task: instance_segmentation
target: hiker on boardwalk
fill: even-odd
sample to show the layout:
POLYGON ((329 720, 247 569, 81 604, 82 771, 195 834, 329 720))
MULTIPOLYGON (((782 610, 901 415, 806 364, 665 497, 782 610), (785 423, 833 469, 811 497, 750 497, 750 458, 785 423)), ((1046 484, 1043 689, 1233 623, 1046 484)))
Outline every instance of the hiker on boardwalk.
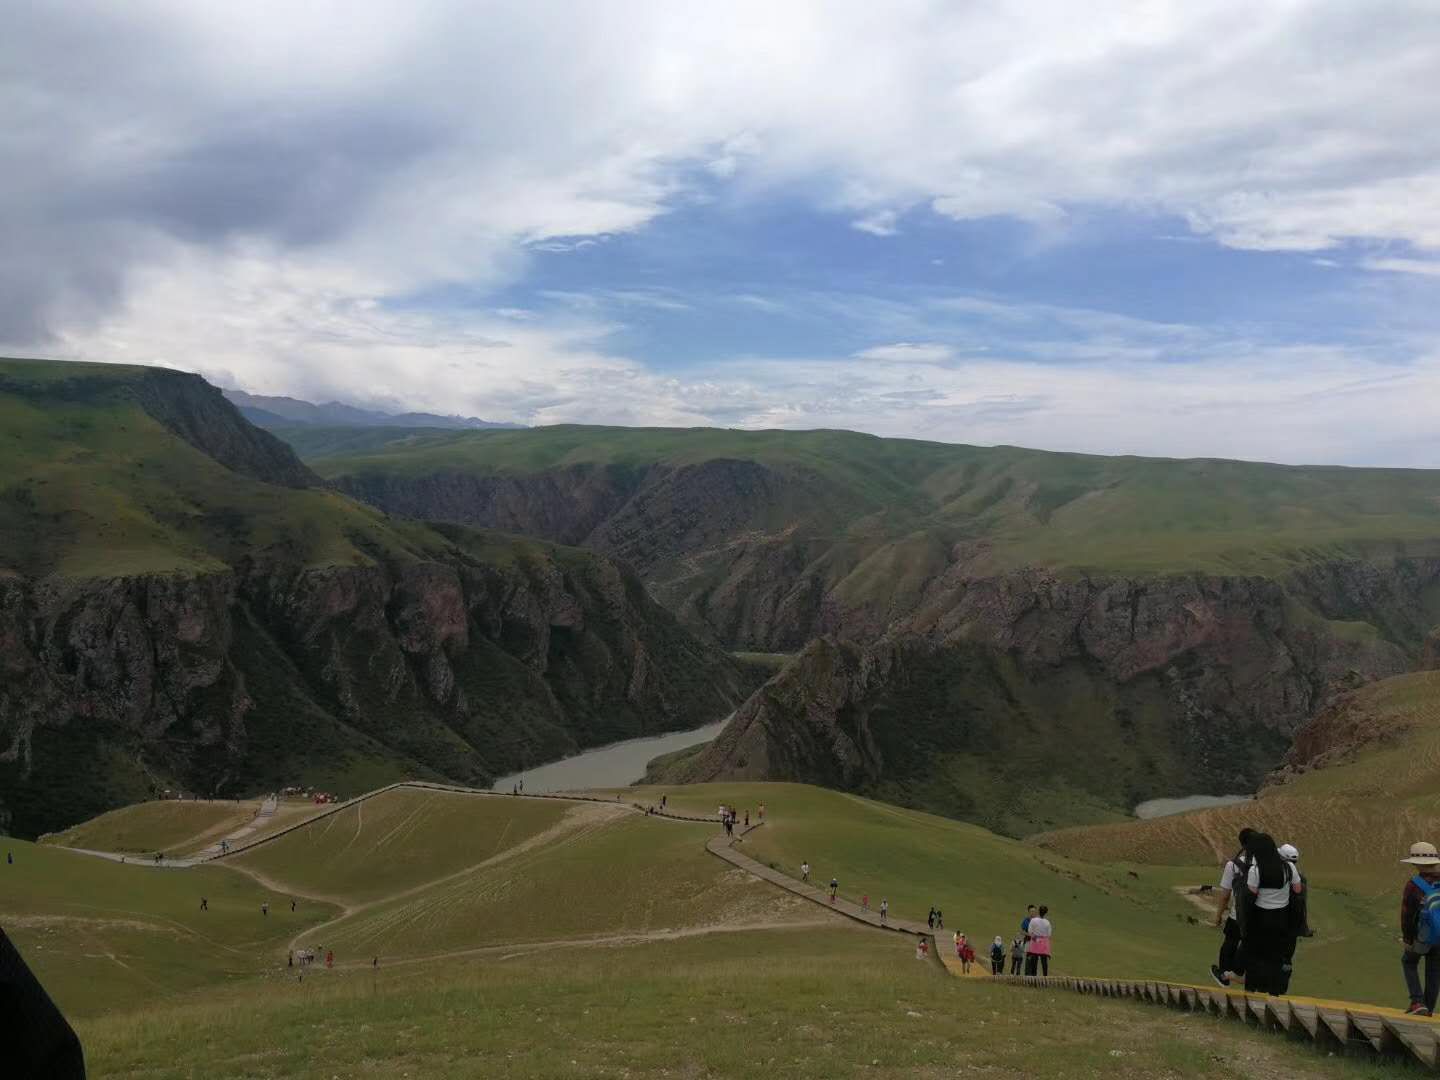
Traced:
POLYGON ((838 887, 838 880, 832 876, 829 887, 829 899, 831 904, 835 903, 838 887))
POLYGON ((747 829, 750 824, 750 812, 747 808, 744 815, 744 825, 747 829))
POLYGON ((1404 951, 1400 960, 1410 999, 1408 1014, 1421 1016, 1433 1015, 1440 993, 1440 855, 1433 844, 1418 842, 1411 845, 1408 857, 1400 861, 1415 868, 1415 873, 1406 883, 1402 892, 1400 922, 1404 951), (1422 986, 1419 968, 1424 957, 1424 981, 1422 986))
POLYGON ((933 932, 936 922, 936 911, 932 904, 927 917, 927 925, 933 932))
POLYGON ((802 883, 808 883, 811 868, 808 861, 802 861, 801 866, 800 865, 802 883))
POLYGON ((1242 895, 1241 901, 1245 906, 1240 917, 1245 968, 1245 988, 1247 992, 1277 995, 1282 984, 1282 968, 1289 939, 1293 933, 1291 899, 1304 889, 1295 868, 1281 857, 1274 840, 1268 833, 1252 832, 1247 847, 1251 860, 1245 880, 1248 897, 1242 895))
POLYGON ((941 909, 937 908, 935 910, 935 929, 943 929, 944 925, 943 920, 943 913, 941 909))
POLYGON ((758 820, 762 823, 765 819, 766 809, 764 804, 760 804, 758 808, 758 820))
POLYGON ((1048 907, 1043 905, 1038 908, 1038 914, 1030 918, 1026 930, 1028 937, 1026 945, 1026 976, 1034 976, 1038 973, 1047 976, 1051 950, 1052 925, 1048 917, 1048 907))
POLYGON ((861 905, 862 911, 868 912, 869 908, 869 904, 868 893, 866 894, 862 894, 861 901, 861 905))
POLYGON ((971 967, 976 957, 976 951, 963 932, 958 934, 959 944, 959 956, 962 967, 962 974, 968 975, 971 971, 971 967))
POLYGON ((1011 976, 1020 976, 1023 971, 1026 938, 1022 935, 1016 937, 1011 944, 1010 951, 1011 964, 1010 971, 1011 976))
POLYGON ((1302 888, 1298 894, 1292 895, 1290 902, 1291 908, 1289 923, 1289 933, 1287 937, 1276 992, 1281 995, 1288 993, 1293 972, 1294 956, 1300 937, 1314 937, 1314 932, 1308 925, 1308 905, 1309 891, 1307 879, 1298 867, 1299 851, 1294 845, 1287 843, 1279 846, 1278 853, 1292 868, 1302 888))
POLYGON ((1002 936, 997 935, 990 948, 991 972, 994 977, 1004 974, 1006 951, 1002 936))
POLYGON ((1222 987, 1229 987, 1231 975, 1244 975, 1245 965, 1240 950, 1242 935, 1240 916, 1242 912, 1236 893, 1243 890, 1250 863, 1247 844, 1254 831, 1243 827, 1238 834, 1239 848, 1235 855, 1224 863, 1218 887, 1214 926, 1222 928, 1223 938, 1217 961, 1210 969, 1213 980, 1222 987))
POLYGON ((1021 932, 1028 942, 1028 937, 1029 925, 1032 919, 1036 917, 1037 913, 1036 905, 1032 904, 1027 906, 1027 912, 1024 918, 1022 918, 1020 925, 1021 932))
POLYGON ((880 905, 879 912, 880 923, 883 925, 886 924, 888 913, 888 899, 882 898, 880 905))

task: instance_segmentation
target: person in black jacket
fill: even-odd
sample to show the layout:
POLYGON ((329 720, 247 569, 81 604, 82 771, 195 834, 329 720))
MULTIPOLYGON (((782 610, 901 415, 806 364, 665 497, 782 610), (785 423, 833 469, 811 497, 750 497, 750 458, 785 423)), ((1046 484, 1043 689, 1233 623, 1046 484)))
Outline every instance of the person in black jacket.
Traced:
POLYGON ((5 1077, 19 1080, 83 1080, 86 1074, 82 1047, 74 1031, 26 964, 4 931, 0 928, 0 1056, 5 1077))

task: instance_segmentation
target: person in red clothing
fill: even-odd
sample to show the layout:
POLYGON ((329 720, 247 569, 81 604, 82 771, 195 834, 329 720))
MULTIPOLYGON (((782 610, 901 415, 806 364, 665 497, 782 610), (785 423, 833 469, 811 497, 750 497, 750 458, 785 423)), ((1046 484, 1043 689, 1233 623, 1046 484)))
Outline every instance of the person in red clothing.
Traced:
POLYGON ((1402 957, 1402 969, 1410 998, 1409 1015, 1432 1016, 1440 996, 1440 944, 1421 943, 1420 917, 1427 891, 1415 878, 1433 887, 1440 887, 1440 853, 1433 844, 1418 842, 1411 845, 1409 857, 1400 861, 1416 868, 1416 876, 1406 881, 1402 894, 1400 920, 1401 934, 1405 947, 1402 957), (1423 990, 1418 967, 1423 957, 1425 970, 1423 990))

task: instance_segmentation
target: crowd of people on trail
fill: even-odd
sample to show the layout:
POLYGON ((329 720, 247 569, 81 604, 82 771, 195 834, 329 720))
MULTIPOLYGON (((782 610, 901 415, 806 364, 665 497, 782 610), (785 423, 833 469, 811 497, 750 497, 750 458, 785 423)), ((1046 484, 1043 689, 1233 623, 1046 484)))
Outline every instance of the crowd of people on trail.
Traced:
MULTIPOLYGON (((1216 963, 1210 967, 1212 978, 1224 988, 1240 977, 1247 992, 1281 995, 1289 992, 1298 940, 1315 935, 1308 921, 1309 883, 1297 864, 1301 853, 1292 843, 1277 844, 1270 834, 1246 827, 1238 832, 1238 851, 1222 866, 1214 922, 1224 933, 1216 963)), ((1401 970, 1409 998, 1408 1015, 1432 1016, 1440 998, 1440 850, 1424 841, 1414 843, 1400 863, 1413 869, 1402 888, 1400 908, 1401 970)))

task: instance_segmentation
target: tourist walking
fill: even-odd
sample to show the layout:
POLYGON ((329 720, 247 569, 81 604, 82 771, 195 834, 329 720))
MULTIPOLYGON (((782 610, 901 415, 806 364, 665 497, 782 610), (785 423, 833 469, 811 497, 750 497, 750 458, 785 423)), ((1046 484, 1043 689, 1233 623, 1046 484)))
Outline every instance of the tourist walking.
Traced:
POLYGON ((200 910, 204 911, 208 911, 208 899, 202 896, 200 906, 200 910))
POLYGON ((991 972, 994 977, 1004 974, 1006 951, 1002 936, 997 935, 990 948, 991 972))
POLYGON ((936 908, 935 911, 935 929, 943 929, 944 926, 943 921, 943 910, 936 908))
POLYGON ((869 911, 869 906, 868 893, 866 894, 862 894, 861 901, 861 905, 862 911, 869 911))
POLYGON ((829 888, 829 899, 831 904, 835 903, 838 886, 838 880, 834 877, 831 878, 829 888))
POLYGON ((880 922, 882 925, 886 924, 888 913, 888 899, 882 897, 879 909, 880 922))
POLYGON ((1022 974, 1025 954, 1025 937, 1021 935, 1016 937, 1013 941, 1010 948, 1011 967, 1009 972, 1013 976, 1018 976, 1022 974))
POLYGON ((1292 867, 1302 889, 1291 897, 1289 925, 1276 992, 1281 995, 1288 993, 1293 973, 1295 952, 1300 938, 1315 936, 1308 923, 1308 907, 1309 889, 1307 879, 1298 866, 1299 852, 1294 845, 1287 843, 1279 846, 1278 854, 1292 867))
POLYGON ((262 903, 261 907, 262 911, 262 916, 268 917, 268 913, 269 907, 268 901, 262 903))
POLYGON ((808 883, 811 868, 808 861, 802 861, 801 866, 802 883, 808 883))
POLYGON ((1430 843, 1418 842, 1411 845, 1408 858, 1400 860, 1416 869, 1402 890, 1400 924, 1403 943, 1402 969, 1410 999, 1407 1013, 1420 1016, 1433 1016, 1440 993, 1440 852, 1430 843), (1422 958, 1424 962, 1423 987, 1420 972, 1422 958))
POLYGON ((1216 963, 1211 965, 1210 971, 1214 982, 1223 987, 1229 987, 1232 975, 1243 975, 1245 967, 1240 951, 1242 932, 1240 918, 1249 901, 1241 904, 1237 893, 1243 893, 1250 863, 1247 844, 1254 830, 1243 827, 1238 834, 1239 847, 1235 855, 1224 863, 1218 885, 1214 925, 1222 929, 1223 937, 1216 963))
POLYGON ((1053 928, 1048 916, 1048 907, 1041 904, 1036 915, 1030 918, 1027 927, 1028 940, 1025 947, 1026 953, 1026 966, 1025 975, 1030 976, 1040 975, 1048 976, 1048 967, 1051 954, 1051 939, 1053 928))
POLYGON ((927 918, 927 926, 933 931, 935 927, 936 919, 936 915, 935 908, 932 906, 929 910, 927 918))
POLYGON ((1027 914, 1021 919, 1020 927, 1022 935, 1026 935, 1028 941, 1028 932, 1030 921, 1037 915, 1037 909, 1036 905, 1032 904, 1027 906, 1027 914))
POLYGON ((1282 981, 1282 967, 1289 937, 1292 933, 1290 904, 1292 897, 1303 889, 1293 866, 1281 858, 1274 840, 1268 833, 1252 832, 1247 845, 1251 861, 1246 878, 1246 885, 1251 901, 1241 917, 1242 933, 1241 947, 1244 956, 1246 992, 1277 995, 1282 981))

